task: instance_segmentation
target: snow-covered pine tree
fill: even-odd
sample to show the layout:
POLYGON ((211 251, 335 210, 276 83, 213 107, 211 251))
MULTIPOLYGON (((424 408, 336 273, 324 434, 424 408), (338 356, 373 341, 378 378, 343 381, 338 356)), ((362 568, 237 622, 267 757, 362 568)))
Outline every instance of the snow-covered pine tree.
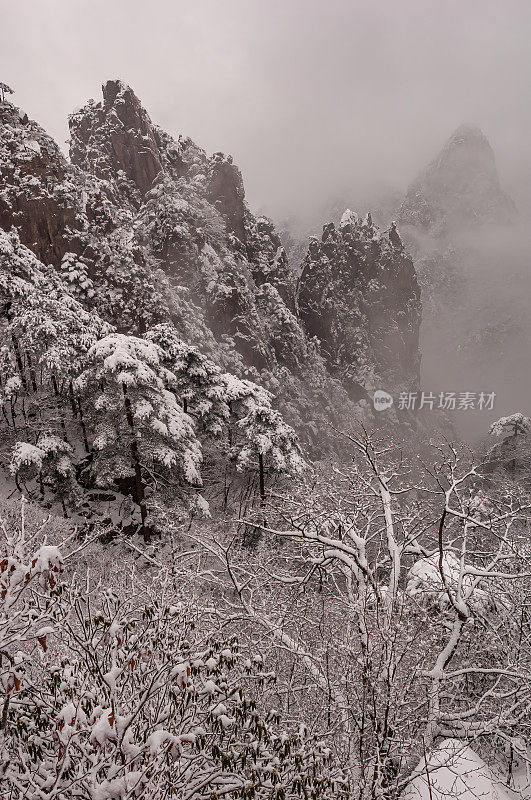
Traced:
POLYGON ((490 428, 490 435, 502 438, 501 442, 493 446, 489 452, 490 466, 496 465, 497 468, 503 466, 511 474, 519 473, 528 475, 531 468, 531 449, 529 437, 531 433, 531 419, 520 412, 516 412, 510 415, 502 417, 492 424, 490 428))
POLYGON ((517 436, 521 434, 528 434, 531 430, 531 418, 527 417, 520 412, 517 412, 508 416, 502 417, 492 424, 490 428, 491 435, 500 436, 517 436))
POLYGON ((10 325, 14 313, 13 305, 19 303, 23 304, 33 289, 32 279, 36 276, 35 268, 36 260, 32 253, 21 245, 17 234, 14 230, 8 234, 0 230, 0 335, 2 350, 2 383, 12 378, 17 372, 24 392, 28 392, 28 383, 25 364, 19 343, 10 325))
POLYGON ((230 444, 238 469, 243 470, 257 462, 259 475, 261 497, 265 498, 265 473, 269 471, 294 475, 300 473, 304 463, 295 431, 285 423, 280 413, 272 408, 272 396, 267 390, 248 380, 242 380, 228 373, 224 373, 196 348, 183 342, 172 324, 162 324, 154 328, 146 334, 145 338, 159 345, 164 354, 163 363, 168 371, 166 383, 175 393, 186 411, 199 419, 204 431, 218 436, 233 419, 236 428, 232 432, 230 444))
POLYGON ((225 372, 221 379, 225 386, 225 395, 231 410, 231 415, 235 421, 231 446, 232 455, 236 460, 237 467, 241 470, 258 465, 261 500, 265 500, 265 475, 268 471, 287 474, 293 476, 302 473, 305 464, 296 433, 284 420, 281 414, 272 407, 272 396, 267 390, 248 380, 241 380, 225 372))
POLYGON ((60 270, 67 289, 72 296, 81 301, 89 301, 94 298, 96 293, 93 282, 88 273, 87 265, 74 253, 68 252, 63 257, 61 263, 60 270))
POLYGON ((229 418, 229 409, 225 383, 222 379, 222 373, 218 366, 200 352, 197 348, 182 341, 173 325, 168 323, 156 326, 146 333, 144 338, 158 345, 163 352, 162 363, 167 370, 166 377, 167 386, 175 393, 185 412, 194 417, 203 431, 214 436, 220 435, 229 418))
POLYGON ((84 359, 89 348, 101 337, 112 331, 112 326, 105 322, 93 311, 89 313, 81 304, 68 294, 67 288, 54 271, 46 269, 27 248, 22 246, 17 235, 0 233, 0 303, 4 312, 4 323, 0 332, 2 344, 2 377, 4 381, 13 377, 16 368, 25 394, 32 395, 35 403, 42 404, 41 394, 52 387, 55 398, 53 405, 58 406, 63 436, 66 431, 59 397, 68 395, 74 417, 79 415, 86 447, 88 443, 82 420, 82 410, 72 391, 72 381, 85 367, 84 359))
POLYGON ((25 390, 33 395, 32 401, 39 406, 39 414, 44 417, 45 426, 60 428, 62 437, 68 439, 66 421, 68 404, 72 415, 78 420, 85 448, 89 452, 89 446, 81 397, 74 395, 73 381, 86 365, 86 355, 89 349, 99 338, 113 329, 96 314, 88 312, 72 297, 65 292, 61 284, 46 283, 42 280, 23 296, 14 300, 10 305, 9 331, 20 373, 30 375, 25 378, 25 390))
POLYGON ((151 528, 148 518, 147 486, 154 488, 159 480, 171 485, 174 489, 201 485, 200 468, 202 453, 191 419, 178 404, 173 394, 165 388, 163 378, 167 373, 162 367, 162 351, 156 344, 136 337, 113 333, 98 341, 88 352, 88 367, 75 382, 75 390, 91 397, 92 424, 95 431, 93 468, 97 482, 100 486, 110 486, 118 482, 131 493, 140 510, 142 532, 146 538, 150 538, 151 528))
POLYGON ((168 293, 168 279, 160 268, 156 259, 150 258, 146 261, 138 251, 132 250, 131 245, 122 234, 108 241, 105 255, 98 265, 94 281, 95 297, 93 303, 104 318, 110 320, 122 331, 141 336, 148 328, 169 318, 168 293))
POLYGON ((100 338, 111 331, 112 327, 99 318, 97 314, 87 312, 74 298, 51 287, 43 287, 42 290, 34 289, 20 302, 13 303, 11 310, 11 330, 17 337, 19 344, 27 354, 31 353, 34 373, 31 378, 34 390, 47 379, 51 380, 55 390, 59 391, 60 386, 66 379, 76 375, 84 368, 84 359, 91 346, 100 338))

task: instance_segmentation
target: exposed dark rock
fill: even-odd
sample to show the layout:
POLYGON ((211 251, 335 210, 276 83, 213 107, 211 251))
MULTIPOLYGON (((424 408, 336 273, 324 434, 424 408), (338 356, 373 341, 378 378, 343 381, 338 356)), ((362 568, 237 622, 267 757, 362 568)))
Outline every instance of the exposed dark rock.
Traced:
POLYGON ((231 156, 226 156, 222 153, 215 153, 209 161, 207 196, 209 200, 220 213, 226 222, 228 230, 233 233, 244 244, 246 239, 244 198, 245 194, 241 172, 233 163, 231 156))
POLYGON ((403 249, 403 243, 397 229, 396 222, 392 221, 389 231, 389 240, 391 244, 395 247, 399 249, 403 249))
POLYGON ((141 197, 145 195, 162 169, 162 162, 159 149, 161 143, 147 113, 134 93, 127 85, 118 80, 112 80, 103 85, 103 103, 90 103, 70 116, 69 121, 71 137, 70 154, 72 163, 85 171, 105 180, 117 180, 120 173, 135 186, 141 197))
POLYGON ((17 227, 21 241, 33 251, 42 262, 58 265, 64 253, 75 248, 73 236, 80 199, 76 195, 76 190, 70 181, 70 167, 54 141, 35 123, 8 102, 0 105, 0 226, 5 230, 17 227))
POLYGON ((362 223, 353 212, 346 211, 338 230, 333 223, 324 226, 321 240, 315 238, 311 241, 299 283, 299 307, 301 317, 309 334, 318 338, 331 370, 347 384, 352 397, 357 400, 375 387, 417 386, 419 378, 418 338, 420 319, 420 293, 412 260, 404 251, 378 232, 369 214, 362 223))

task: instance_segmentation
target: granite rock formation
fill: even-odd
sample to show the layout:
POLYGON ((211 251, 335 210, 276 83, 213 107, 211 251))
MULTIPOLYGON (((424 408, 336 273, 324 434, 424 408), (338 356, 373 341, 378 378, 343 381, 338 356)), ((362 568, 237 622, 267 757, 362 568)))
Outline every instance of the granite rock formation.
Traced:
POLYGON ((43 262, 61 273, 78 299, 124 332, 141 333, 154 324, 171 319, 184 340, 199 346, 226 369, 259 382, 274 392, 287 417, 309 441, 327 418, 339 424, 370 413, 370 406, 358 403, 382 382, 390 388, 417 380, 419 356, 416 341, 420 311, 415 271, 400 242, 378 232, 375 226, 355 222, 352 216, 337 230, 326 225, 321 242, 311 241, 299 286, 272 221, 253 215, 246 203, 242 175, 230 157, 217 152, 210 157, 186 136, 176 140, 154 124, 131 88, 117 79, 104 84, 102 102, 90 101, 70 116, 70 160, 65 157, 50 137, 9 102, 0 104, 0 225, 5 231, 15 227, 22 242, 43 262))

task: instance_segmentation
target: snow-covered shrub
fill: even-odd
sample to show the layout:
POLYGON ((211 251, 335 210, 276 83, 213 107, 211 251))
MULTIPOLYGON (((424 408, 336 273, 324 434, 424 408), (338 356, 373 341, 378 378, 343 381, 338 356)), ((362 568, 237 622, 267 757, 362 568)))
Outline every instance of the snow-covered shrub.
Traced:
POLYGON ((273 677, 264 671, 262 659, 247 659, 239 654, 237 641, 215 633, 201 634, 195 630, 196 612, 172 596, 166 573, 159 575, 157 596, 144 604, 135 591, 122 600, 108 590, 99 598, 86 596, 71 585, 68 592, 59 592, 53 583, 63 561, 54 547, 40 548, 28 564, 14 546, 1 563, 3 618, 16 617, 0 643, 9 656, 2 670, 6 698, 2 720, 0 763, 2 786, 13 800, 81 798, 88 800, 122 800, 135 797, 150 800, 173 796, 196 798, 243 798, 346 797, 348 788, 326 745, 300 731, 282 729, 278 712, 262 710, 257 702, 258 687, 273 677), (26 603, 21 617, 14 614, 14 601, 19 607, 31 581, 39 581, 41 599, 32 616, 26 603), (27 644, 25 654, 9 655, 27 644))
POLYGON ((27 531, 24 500, 22 502, 21 512, 17 519, 0 519, 0 684, 3 696, 0 724, 0 784, 2 795, 7 786, 11 792, 19 791, 10 782, 9 773, 14 768, 13 776, 20 772, 12 763, 21 740, 25 739, 24 749, 32 746, 35 731, 33 726, 27 727, 22 716, 27 705, 27 694, 31 689, 35 659, 39 663, 41 653, 47 649, 50 636, 55 632, 59 623, 64 621, 64 605, 61 595, 61 587, 58 580, 63 569, 63 557, 55 545, 42 544, 45 522, 37 530, 27 531))
MULTIPOLYGON (((217 556, 214 588, 219 591, 219 574, 225 567, 227 605, 237 619, 241 644, 260 636, 266 660, 276 658, 280 664, 276 702, 289 701, 290 712, 304 715, 329 736, 351 770, 355 798, 399 798, 425 748, 428 753, 439 738, 480 739, 491 748, 510 737, 527 735, 530 706, 529 622, 526 599, 529 592, 529 500, 505 484, 502 489, 481 481, 466 452, 435 447, 427 468, 377 436, 345 434, 352 448, 352 465, 334 469, 325 463, 291 493, 287 487, 272 494, 267 516, 261 508, 241 517, 263 535, 262 545, 243 555, 217 535, 208 536, 206 553, 217 556)), ((199 546, 206 533, 192 535, 199 546)))

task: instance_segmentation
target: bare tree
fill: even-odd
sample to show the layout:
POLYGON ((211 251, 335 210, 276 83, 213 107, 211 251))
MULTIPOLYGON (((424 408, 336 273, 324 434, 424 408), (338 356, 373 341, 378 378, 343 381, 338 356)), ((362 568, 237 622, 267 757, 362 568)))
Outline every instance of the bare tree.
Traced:
POLYGON ((278 661, 277 697, 284 713, 305 714, 308 723, 330 740, 360 798, 395 798, 419 772, 420 757, 445 737, 482 742, 484 749, 527 736, 531 707, 530 619, 519 611, 527 601, 531 571, 528 537, 529 501, 506 487, 487 498, 479 469, 453 446, 437 447, 428 468, 418 458, 407 463, 400 448, 381 446, 370 436, 348 436, 355 457, 350 468, 327 473, 324 485, 317 480, 292 496, 281 496, 269 515, 273 523, 254 522, 264 534, 264 544, 253 556, 241 554, 230 535, 202 542, 216 568, 209 576, 228 583, 217 612, 230 624, 248 623, 248 636, 278 661))

